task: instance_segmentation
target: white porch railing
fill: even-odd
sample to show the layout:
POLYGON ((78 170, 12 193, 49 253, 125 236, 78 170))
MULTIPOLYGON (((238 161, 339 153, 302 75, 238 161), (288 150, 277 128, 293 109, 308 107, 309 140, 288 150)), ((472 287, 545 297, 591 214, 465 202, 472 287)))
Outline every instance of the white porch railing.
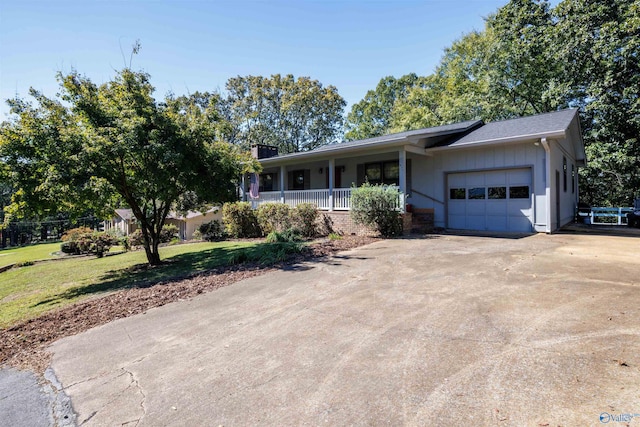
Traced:
MULTIPOLYGON (((284 195, 284 202, 290 206, 294 207, 302 203, 310 203, 315 205, 321 210, 331 210, 329 189, 314 189, 312 190, 287 190, 282 193, 279 191, 261 192, 258 199, 249 199, 254 209, 260 205, 266 203, 281 202, 284 195)), ((351 188, 335 188, 333 191, 333 210, 350 210, 351 206, 350 202, 351 198, 351 188)), ((405 198, 405 194, 400 194, 396 208, 399 210, 403 210, 405 198)))
MULTIPOLYGON (((302 203, 310 203, 315 205, 322 210, 329 210, 330 206, 329 189, 315 189, 313 190, 287 190, 282 193, 279 191, 261 192, 258 199, 251 199, 252 206, 256 208, 260 205, 266 203, 281 202, 284 196, 284 202, 293 208, 302 203)), ((350 187, 349 189, 334 189, 334 210, 348 210, 350 206, 349 202, 351 191, 350 187)))

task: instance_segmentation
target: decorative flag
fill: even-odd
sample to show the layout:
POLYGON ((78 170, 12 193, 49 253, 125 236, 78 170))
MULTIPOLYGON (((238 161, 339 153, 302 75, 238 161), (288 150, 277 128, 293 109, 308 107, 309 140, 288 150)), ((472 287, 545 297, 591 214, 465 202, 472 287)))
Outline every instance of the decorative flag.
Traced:
POLYGON ((258 173, 252 173, 250 177, 250 189, 249 193, 251 198, 255 199, 259 198, 259 177, 258 173))

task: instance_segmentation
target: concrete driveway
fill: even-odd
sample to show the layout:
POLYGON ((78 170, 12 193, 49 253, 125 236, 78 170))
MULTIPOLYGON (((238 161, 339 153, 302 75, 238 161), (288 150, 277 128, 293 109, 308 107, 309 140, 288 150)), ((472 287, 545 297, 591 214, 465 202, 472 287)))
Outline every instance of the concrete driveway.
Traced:
POLYGON ((421 425, 558 426, 597 425, 606 420, 612 425, 640 425, 640 238, 558 234, 532 236, 518 239, 444 235, 429 238, 383 241, 345 253, 327 262, 310 264, 237 283, 189 301, 178 302, 59 341, 52 346, 54 371, 72 400, 80 425, 209 425, 421 425))

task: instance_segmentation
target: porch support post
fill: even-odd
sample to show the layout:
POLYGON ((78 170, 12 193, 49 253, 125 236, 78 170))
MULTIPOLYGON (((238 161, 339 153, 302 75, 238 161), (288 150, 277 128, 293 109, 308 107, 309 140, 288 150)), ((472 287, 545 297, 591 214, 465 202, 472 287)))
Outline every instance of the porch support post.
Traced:
POLYGON ((281 203, 285 203, 285 181, 286 169, 284 165, 283 164, 280 168, 280 201, 281 203))
POLYGON ((335 168, 335 160, 336 159, 332 158, 329 161, 329 166, 328 170, 329 176, 329 211, 333 211, 334 209, 334 199, 333 195, 335 168))
POLYGON ((406 164, 406 152, 404 146, 399 152, 399 188, 401 195, 401 204, 400 208, 403 213, 405 210, 405 205, 406 185, 407 181, 406 176, 407 169, 406 164))
POLYGON ((246 194, 246 174, 243 173, 241 179, 241 188, 239 196, 241 201, 247 201, 246 194))
POLYGON ((545 151, 545 167, 546 171, 545 178, 545 222, 546 220, 545 232, 549 234, 552 232, 551 223, 551 217, 552 219, 551 210, 551 159, 550 146, 549 141, 545 138, 541 138, 541 143, 545 151))

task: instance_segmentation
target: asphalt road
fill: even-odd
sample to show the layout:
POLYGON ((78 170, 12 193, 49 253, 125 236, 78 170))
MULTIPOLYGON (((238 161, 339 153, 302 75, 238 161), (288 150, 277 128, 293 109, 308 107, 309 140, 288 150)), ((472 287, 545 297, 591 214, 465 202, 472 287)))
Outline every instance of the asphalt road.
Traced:
POLYGON ((70 401, 50 369, 46 372, 43 379, 30 372, 17 370, 8 368, 0 369, 0 426, 25 427, 71 426, 75 425, 75 418, 70 401))

